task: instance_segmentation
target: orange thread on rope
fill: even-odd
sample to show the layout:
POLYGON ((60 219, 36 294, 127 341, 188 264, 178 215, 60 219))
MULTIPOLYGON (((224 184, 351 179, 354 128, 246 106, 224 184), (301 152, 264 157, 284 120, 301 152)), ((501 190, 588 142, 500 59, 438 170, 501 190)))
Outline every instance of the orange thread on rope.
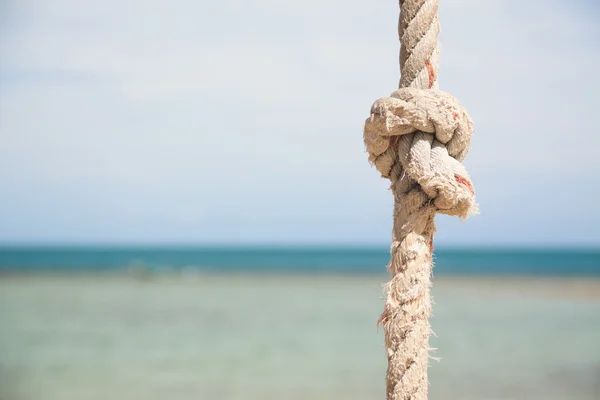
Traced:
POLYGON ((472 194, 475 194, 474 189, 470 181, 467 179, 457 174, 454 174, 454 176, 457 182, 461 184, 465 185, 472 194))
POLYGON ((435 80, 435 72, 431 63, 428 59, 425 63, 426 69, 427 67, 429 82, 429 86, 427 87, 431 88, 433 87, 435 80))

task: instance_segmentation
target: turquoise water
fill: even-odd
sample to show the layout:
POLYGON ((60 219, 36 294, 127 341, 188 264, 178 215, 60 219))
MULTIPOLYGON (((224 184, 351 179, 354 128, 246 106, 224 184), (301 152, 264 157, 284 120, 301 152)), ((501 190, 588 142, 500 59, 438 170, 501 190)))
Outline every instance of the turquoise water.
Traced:
MULTIPOLYGON (((200 248, 0 247, 0 272, 25 271, 29 274, 0 274, 0 400, 200 399, 245 400, 383 399, 386 362, 381 331, 374 326, 383 306, 382 287, 389 255, 386 248, 200 248), (114 273, 122 270, 151 272, 147 275, 114 273), (42 273, 49 271, 68 272, 59 274, 42 273)), ((433 288, 434 306, 431 322, 436 335, 431 341, 441 362, 430 362, 431 399, 449 400, 600 400, 600 250, 520 249, 437 249, 433 288)))
MULTIPOLYGON (((386 361, 382 333, 374 326, 383 306, 381 287, 385 275, 339 275, 224 274, 166 275, 142 281, 125 274, 35 274, 0 276, 0 400, 167 400, 363 400, 384 399, 386 361)), ((437 278, 432 286, 435 303, 431 321, 436 335, 431 342, 440 361, 430 362, 430 400, 600 400, 600 280, 587 278, 437 278)))
MULTIPOLYGON (((379 248, 314 248, 243 248, 161 247, 147 248, 125 247, 8 247, 0 248, 0 270, 19 270, 24 271, 47 270, 114 270, 140 265, 150 270, 162 270, 190 268, 202 271, 220 271, 224 272, 243 271, 356 272, 384 272, 389 259, 388 249, 383 246, 379 248)), ((600 249, 437 249, 435 253, 435 274, 497 274, 600 275, 600 249)))

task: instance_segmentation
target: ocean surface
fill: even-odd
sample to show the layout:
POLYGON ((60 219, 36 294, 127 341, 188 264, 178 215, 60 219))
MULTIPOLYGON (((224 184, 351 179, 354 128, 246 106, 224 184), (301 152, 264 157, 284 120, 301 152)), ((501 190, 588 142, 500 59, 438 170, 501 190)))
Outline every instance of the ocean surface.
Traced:
MULTIPOLYGON (((203 247, 64 247, 0 247, 0 271, 48 271, 52 270, 73 271, 79 270, 104 271, 132 268, 142 268, 149 271, 192 270, 211 272, 275 272, 317 272, 384 273, 389 259, 388 248, 334 247, 279 248, 258 247, 254 248, 228 247, 207 248, 203 247)), ((549 275, 600 275, 600 249, 520 249, 503 248, 499 249, 435 249, 435 275, 458 274, 496 275, 500 274, 549 275)))
MULTIPOLYGON (((235 248, 0 247, 0 400, 173 400, 360 400, 385 399, 386 360, 382 332, 375 324, 383 308, 382 285, 388 278, 386 267, 389 257, 387 248, 235 248)), ((433 285, 432 356, 441 358, 430 363, 430 400, 600 400, 600 250, 522 249, 436 249, 433 285)))
MULTIPOLYGON (((386 361, 382 331, 375 326, 383 307, 381 286, 386 276, 351 274, 228 274, 164 275, 142 280, 123 274, 11 274, 0 277, 0 400, 167 400, 362 400, 385 399, 386 361)), ((433 283, 434 308, 431 320, 435 335, 431 338, 432 356, 441 358, 430 363, 430 400, 600 400, 600 279, 584 278, 437 278, 433 283)))

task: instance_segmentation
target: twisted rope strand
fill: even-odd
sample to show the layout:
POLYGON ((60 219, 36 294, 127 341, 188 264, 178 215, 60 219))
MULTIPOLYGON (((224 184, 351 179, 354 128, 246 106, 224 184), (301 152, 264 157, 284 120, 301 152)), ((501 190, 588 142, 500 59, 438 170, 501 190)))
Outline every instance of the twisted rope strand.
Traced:
POLYGON ((466 111, 452 96, 437 90, 437 77, 439 65, 439 50, 437 40, 440 28, 438 14, 439 0, 400 0, 401 10, 398 27, 401 46, 399 59, 401 72, 400 88, 389 97, 380 99, 373 104, 370 117, 364 125, 364 139, 370 160, 384 177, 390 179, 394 200, 394 222, 389 269, 393 278, 385 285, 386 304, 378 323, 383 324, 388 361, 386 392, 387 400, 426 400, 428 389, 427 373, 430 329, 429 318, 432 302, 430 294, 435 213, 443 213, 464 218, 477 212, 473 188, 468 174, 461 162, 467 154, 473 130, 471 120, 466 111))

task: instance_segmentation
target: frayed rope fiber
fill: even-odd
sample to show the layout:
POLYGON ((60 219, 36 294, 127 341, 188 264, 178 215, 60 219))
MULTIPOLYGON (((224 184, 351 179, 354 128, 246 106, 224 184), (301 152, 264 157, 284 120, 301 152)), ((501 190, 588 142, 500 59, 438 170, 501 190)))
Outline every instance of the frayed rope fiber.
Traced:
POLYGON ((386 285, 386 305, 379 321, 383 325, 388 361, 386 388, 387 400, 427 400, 428 384, 427 372, 429 353, 431 300, 430 291, 432 266, 433 236, 435 232, 434 219, 436 212, 465 218, 478 212, 475 200, 475 192, 468 173, 461 163, 467 154, 473 132, 473 124, 467 112, 454 97, 437 89, 437 74, 439 66, 439 51, 437 39, 439 33, 438 0, 400 0, 399 36, 401 44, 400 55, 401 87, 389 96, 376 101, 364 126, 364 141, 369 157, 383 177, 390 179, 394 200, 394 225, 389 268, 393 277, 386 285))

